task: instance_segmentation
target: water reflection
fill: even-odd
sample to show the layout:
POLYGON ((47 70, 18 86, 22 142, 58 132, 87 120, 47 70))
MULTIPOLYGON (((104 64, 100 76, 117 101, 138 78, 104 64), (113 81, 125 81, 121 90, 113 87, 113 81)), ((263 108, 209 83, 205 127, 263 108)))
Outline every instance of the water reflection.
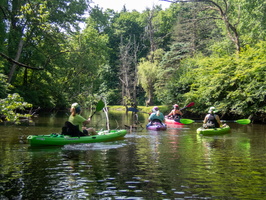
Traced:
MULTIPOLYGON (((0 126, 0 133, 1 137, 0 144, 1 149, 0 164, 1 168, 0 177, 0 199, 110 199, 264 199, 265 195, 266 175, 266 165, 265 156, 266 152, 265 125, 251 125, 245 126, 231 123, 231 133, 220 136, 201 136, 196 134, 196 130, 201 124, 194 124, 182 126, 169 126, 166 131, 154 131, 133 129, 121 140, 111 142, 88 144, 67 145, 60 147, 51 147, 31 148, 22 137, 31 134, 48 134, 52 132, 60 132, 61 126, 68 117, 62 116, 57 118, 41 117, 37 119, 34 127, 20 126, 0 126)), ((114 112, 110 116, 112 128, 122 128, 126 125, 130 125, 136 121, 132 116, 114 112)), ((106 119, 98 112, 91 125, 100 129, 105 127, 106 119)), ((140 116, 138 120, 145 126, 146 116, 140 116)))
POLYGON ((125 144, 114 142, 110 143, 104 142, 106 143, 98 143, 84 144, 66 145, 62 148, 62 150, 67 151, 80 151, 97 150, 105 150, 116 149, 121 148, 127 144, 125 144))

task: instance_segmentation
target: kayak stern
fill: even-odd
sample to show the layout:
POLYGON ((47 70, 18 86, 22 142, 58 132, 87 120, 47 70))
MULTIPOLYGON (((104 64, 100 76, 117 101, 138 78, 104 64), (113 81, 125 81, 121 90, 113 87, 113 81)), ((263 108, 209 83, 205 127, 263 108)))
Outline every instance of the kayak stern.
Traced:
POLYGON ((206 129, 202 127, 201 127, 197 129, 197 133, 203 135, 215 135, 228 133, 230 130, 230 128, 227 124, 226 126, 218 128, 212 128, 206 129))

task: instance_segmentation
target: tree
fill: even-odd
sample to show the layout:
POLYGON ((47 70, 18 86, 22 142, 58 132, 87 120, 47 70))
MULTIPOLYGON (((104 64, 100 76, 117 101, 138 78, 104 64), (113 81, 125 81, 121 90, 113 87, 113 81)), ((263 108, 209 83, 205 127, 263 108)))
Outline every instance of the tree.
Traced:
POLYGON ((8 91, 12 86, 8 83, 7 82, 7 76, 3 75, 5 74, 0 73, 0 98, 5 98, 7 96, 8 92, 8 91))
POLYGON ((17 123, 19 123, 19 118, 22 117, 30 117, 30 114, 21 114, 20 112, 26 110, 24 109, 32 107, 32 105, 26 102, 24 102, 24 100, 20 95, 15 93, 13 94, 9 94, 7 93, 12 86, 8 83, 7 82, 7 78, 4 74, 0 73, 0 122, 7 121, 11 121, 17 123))
POLYGON ((252 116, 257 119, 265 117, 265 110, 266 94, 265 85, 266 85, 264 77, 266 68, 264 64, 266 59, 265 46, 265 42, 261 42, 253 47, 248 47, 235 57, 235 54, 221 57, 213 56, 208 57, 198 56, 193 58, 189 58, 183 61, 178 71, 175 76, 176 81, 172 83, 174 89, 180 92, 176 94, 175 99, 194 101, 197 102, 197 107, 192 109, 196 112, 201 113, 209 107, 214 105, 223 114, 237 115, 242 116, 252 116))
POLYGON ((170 45, 172 33, 173 28, 178 19, 177 17, 179 13, 180 7, 176 4, 172 4, 169 9, 164 10, 159 6, 154 7, 151 9, 146 9, 142 14, 143 19, 145 26, 145 32, 144 37, 147 41, 150 47, 148 48, 149 52, 153 52, 157 50, 156 49, 160 48, 166 50, 168 50, 168 45, 170 45))
POLYGON ((0 117, 0 122, 7 121, 15 122, 16 123, 20 123, 20 118, 24 118, 25 117, 27 118, 31 116, 30 114, 22 114, 18 112, 24 111, 27 108, 33 107, 31 106, 33 105, 26 102, 24 102, 24 100, 19 94, 15 93, 14 94, 10 94, 6 97, 8 98, 0 99, 0 113, 1 119, 0 117))
MULTIPOLYGON (((59 0, 50 2, 46 1, 18 1, 16 0, 8 2, 1 10, 5 15, 5 19, 6 24, 11 24, 7 30, 8 38, 7 43, 8 49, 4 50, 9 58, 14 59, 14 61, 23 60, 25 55, 21 59, 21 55, 25 46, 29 47, 36 46, 45 37, 51 37, 55 36, 59 29, 61 28, 69 32, 71 32, 72 27, 77 29, 77 25, 76 21, 81 19, 78 14, 82 15, 84 11, 84 7, 86 4, 86 0, 82 1, 73 1, 70 3, 64 0, 59 0), (68 17, 65 17, 67 13, 68 17), (65 12, 61 11, 65 10, 65 12)), ((16 63, 11 63, 12 65, 10 69, 6 69, 7 74, 9 74, 8 81, 11 83, 13 77, 16 69, 16 63)))
POLYGON ((230 4, 230 0, 220 0, 216 1, 208 0, 184 0, 186 1, 180 0, 163 0, 161 1, 165 1, 173 3, 203 3, 204 7, 202 10, 203 11, 207 10, 212 11, 216 11, 214 12, 207 12, 205 16, 200 19, 201 20, 205 19, 205 20, 209 19, 213 19, 214 20, 218 19, 222 20, 226 29, 228 36, 235 46, 236 51, 239 53, 241 48, 239 32, 237 28, 239 17, 235 18, 231 18, 233 13, 237 11, 236 6, 235 8, 233 3, 233 5, 230 4))
MULTIPOLYGON (((47 1, 36 0, 24 1, 13 0, 1 5, 0 13, 5 17, 4 24, 7 28, 5 29, 0 29, 5 31, 2 35, 6 36, 4 46, 7 48, 2 48, 0 53, 1 53, 3 60, 7 61, 3 69, 4 74, 8 75, 8 81, 14 85, 16 91, 27 98, 31 98, 32 102, 38 104, 44 101, 54 101, 51 97, 55 95, 50 85, 51 74, 55 71, 55 62, 59 63, 66 46, 68 45, 67 39, 74 31, 79 29, 78 24, 83 19, 81 16, 87 8, 88 2, 87 0, 75 0, 70 2, 65 0, 47 1), (35 94, 28 95, 31 91, 35 94), (29 91, 30 87, 34 90, 29 91), (38 89, 40 86, 42 90, 38 89), (38 69, 44 69, 41 71, 38 69)), ((45 103, 46 107, 54 103, 45 103)))
POLYGON ((122 84, 122 89, 123 105, 127 106, 128 104, 133 106, 137 105, 136 99, 136 95, 137 75, 137 59, 138 45, 136 42, 135 37, 126 44, 123 43, 123 38, 121 38, 120 51, 120 77, 119 77, 122 84))
POLYGON ((147 100, 146 101, 146 106, 152 105, 154 104, 155 96, 154 92, 156 91, 155 84, 158 80, 158 79, 163 72, 162 68, 160 68, 159 62, 161 59, 162 54, 162 50, 160 49, 157 50, 157 51, 150 53, 153 55, 149 55, 148 58, 149 59, 142 59, 138 67, 138 73, 139 83, 142 87, 146 93, 147 100))

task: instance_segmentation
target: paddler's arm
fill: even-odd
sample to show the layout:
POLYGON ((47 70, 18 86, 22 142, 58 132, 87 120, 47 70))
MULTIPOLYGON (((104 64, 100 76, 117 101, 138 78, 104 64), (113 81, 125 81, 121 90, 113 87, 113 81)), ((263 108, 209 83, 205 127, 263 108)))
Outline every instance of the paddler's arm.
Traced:
POLYGON ((207 115, 206 115, 203 121, 203 124, 206 124, 207 122, 207 115))
POLYGON ((84 127, 85 126, 90 123, 91 119, 90 116, 88 119, 83 122, 84 127))
POLYGON ((222 127, 223 126, 218 115, 215 115, 215 117, 220 127, 222 127))

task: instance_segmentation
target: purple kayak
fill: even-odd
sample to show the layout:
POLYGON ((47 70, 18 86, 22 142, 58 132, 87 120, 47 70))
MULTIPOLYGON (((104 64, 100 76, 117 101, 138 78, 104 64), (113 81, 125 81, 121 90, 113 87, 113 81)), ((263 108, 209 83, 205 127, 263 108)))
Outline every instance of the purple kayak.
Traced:
POLYGON ((159 131, 162 130, 166 130, 167 128, 166 124, 158 122, 151 122, 147 124, 146 127, 147 129, 151 130, 155 130, 159 131))

